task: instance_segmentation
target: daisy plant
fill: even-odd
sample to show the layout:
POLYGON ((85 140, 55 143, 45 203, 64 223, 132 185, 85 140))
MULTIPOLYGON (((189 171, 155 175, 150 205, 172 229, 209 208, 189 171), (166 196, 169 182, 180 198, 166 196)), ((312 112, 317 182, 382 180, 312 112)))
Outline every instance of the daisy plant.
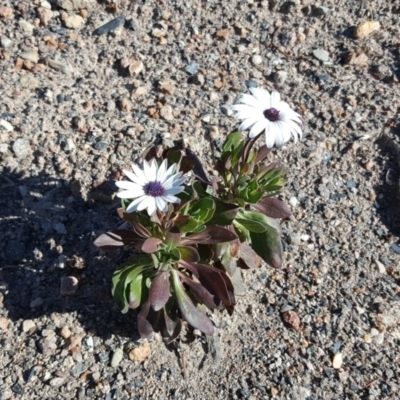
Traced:
POLYGON ((167 343, 177 338, 181 331, 183 321, 207 335, 213 335, 215 328, 210 316, 214 310, 227 310, 229 314, 233 313, 237 297, 246 291, 240 274, 243 269, 259 267, 263 259, 270 266, 278 268, 282 267, 282 252, 280 220, 290 217, 289 207, 276 196, 286 183, 286 169, 277 162, 267 162, 271 147, 283 145, 292 135, 296 141, 301 135, 301 117, 282 101, 278 93, 252 88, 252 95, 244 94, 233 108, 237 113, 236 118, 243 120, 239 128, 227 136, 215 166, 219 175, 209 179, 198 157, 189 149, 169 148, 160 153, 153 147, 144 152, 142 165, 133 164, 131 170, 123 170, 126 179, 116 182, 122 205, 117 211, 123 222, 119 228, 101 235, 95 240, 95 245, 105 250, 128 250, 130 256, 124 264, 115 270, 112 281, 112 294, 122 312, 138 308, 137 320, 139 332, 143 338, 158 330, 167 343), (254 146, 264 131, 266 145, 254 146), (243 138, 241 130, 250 129, 249 138, 243 138))

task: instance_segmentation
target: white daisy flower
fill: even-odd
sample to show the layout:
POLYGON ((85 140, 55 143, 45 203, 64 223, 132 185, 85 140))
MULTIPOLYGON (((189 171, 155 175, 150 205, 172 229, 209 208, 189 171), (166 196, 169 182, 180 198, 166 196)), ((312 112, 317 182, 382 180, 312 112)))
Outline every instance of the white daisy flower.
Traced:
POLYGON ((275 145, 280 146, 287 142, 293 136, 296 142, 302 135, 302 130, 300 126, 302 122, 301 116, 290 108, 288 104, 280 100, 280 94, 274 90, 271 94, 266 90, 258 88, 250 88, 252 95, 248 94, 244 94, 239 98, 238 102, 243 104, 232 105, 232 109, 237 112, 235 118, 243 121, 239 127, 239 131, 244 131, 250 128, 249 137, 254 138, 265 130, 266 143, 267 147, 271 148, 275 145))
POLYGON ((146 209, 150 217, 158 210, 166 212, 168 208, 168 203, 179 203, 180 199, 174 195, 184 191, 184 186, 179 186, 186 180, 186 176, 182 177, 182 172, 176 173, 177 164, 172 164, 169 169, 166 158, 159 167, 156 160, 152 159, 150 162, 144 161, 143 170, 134 164, 131 165, 134 172, 123 170, 124 173, 131 181, 119 181, 115 184, 122 190, 116 195, 120 198, 125 199, 134 199, 126 209, 126 212, 141 211, 146 209))

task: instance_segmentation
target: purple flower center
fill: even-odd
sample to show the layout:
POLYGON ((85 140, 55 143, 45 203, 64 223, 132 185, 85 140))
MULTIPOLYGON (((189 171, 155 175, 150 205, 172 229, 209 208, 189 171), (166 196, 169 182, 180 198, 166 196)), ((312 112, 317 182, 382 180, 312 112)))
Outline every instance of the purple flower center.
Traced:
POLYGON ((266 119, 267 119, 272 122, 275 122, 279 120, 279 116, 280 112, 277 109, 273 108, 269 108, 271 109, 264 110, 263 113, 266 119))
POLYGON ((161 183, 157 181, 153 181, 148 183, 143 187, 143 189, 144 193, 148 196, 157 197, 161 196, 164 194, 165 190, 161 183))

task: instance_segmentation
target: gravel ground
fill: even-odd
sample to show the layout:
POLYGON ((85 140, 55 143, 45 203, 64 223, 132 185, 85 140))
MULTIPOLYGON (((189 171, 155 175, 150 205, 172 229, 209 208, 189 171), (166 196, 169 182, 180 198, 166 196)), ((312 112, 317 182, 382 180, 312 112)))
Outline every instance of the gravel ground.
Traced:
POLYGON ((399 1, 309 0, 152 1, 38 0, 0 0, 0 236, 0 399, 301 399, 398 399, 400 395, 400 298, 400 134, 399 110, 400 6, 399 1), (91 245, 97 235, 118 225, 115 179, 151 142, 164 147, 176 142, 190 147, 211 167, 210 139, 217 153, 224 137, 235 125, 230 107, 251 85, 277 90, 306 119, 304 139, 272 153, 290 167, 289 183, 281 196, 291 203, 293 217, 283 224, 285 247, 285 270, 277 271, 267 267, 244 273, 248 293, 240 299, 234 317, 216 313, 213 317, 219 332, 211 343, 189 330, 176 345, 166 348, 156 334, 149 342, 138 339, 134 312, 122 316, 113 303, 110 293, 110 279, 114 266, 123 259, 123 254, 106 255, 91 245), (357 24, 374 19, 381 24, 363 38, 355 39, 357 24))

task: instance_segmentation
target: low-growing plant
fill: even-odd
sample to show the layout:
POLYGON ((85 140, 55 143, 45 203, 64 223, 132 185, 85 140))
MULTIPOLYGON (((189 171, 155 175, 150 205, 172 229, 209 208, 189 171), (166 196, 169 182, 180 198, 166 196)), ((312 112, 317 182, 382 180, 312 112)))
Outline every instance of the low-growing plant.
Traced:
MULTIPOLYGON (((261 265, 261 259, 274 268, 282 267, 282 252, 280 220, 291 215, 288 206, 276 197, 285 184, 286 169, 276 162, 270 163, 266 161, 272 146, 267 146, 272 140, 267 136, 267 144, 256 149, 254 145, 261 133, 255 130, 251 129, 249 139, 243 139, 241 131, 234 131, 227 136, 215 166, 220 176, 209 179, 198 157, 189 149, 168 148, 159 155, 154 147, 146 150, 143 156, 143 170, 132 164, 132 171, 123 171, 129 180, 116 182, 121 191, 117 194, 122 200, 122 207, 118 209, 119 216, 125 221, 124 228, 104 233, 96 239, 95 245, 105 250, 127 249, 132 257, 123 265, 117 268, 112 279, 112 294, 121 311, 125 313, 130 309, 141 308, 137 315, 138 329, 141 336, 146 337, 157 330, 168 344, 181 333, 182 320, 207 335, 213 335, 215 328, 209 316, 214 310, 226 309, 229 314, 233 313, 237 295, 243 294, 245 289, 241 277, 241 269, 255 268, 261 265)), ((251 91, 269 101, 269 107, 263 111, 255 108, 265 120, 264 127, 267 134, 268 123, 275 124, 288 113, 285 105, 280 112, 281 102, 274 93, 251 91), (277 108, 271 107, 273 95, 277 108)), ((236 106, 239 119, 244 119, 243 103, 236 106)), ((256 105, 249 95, 243 95, 242 103, 246 101, 256 105)), ((253 118, 253 126, 259 122, 253 118)), ((288 138, 283 131, 283 138, 288 138)))

